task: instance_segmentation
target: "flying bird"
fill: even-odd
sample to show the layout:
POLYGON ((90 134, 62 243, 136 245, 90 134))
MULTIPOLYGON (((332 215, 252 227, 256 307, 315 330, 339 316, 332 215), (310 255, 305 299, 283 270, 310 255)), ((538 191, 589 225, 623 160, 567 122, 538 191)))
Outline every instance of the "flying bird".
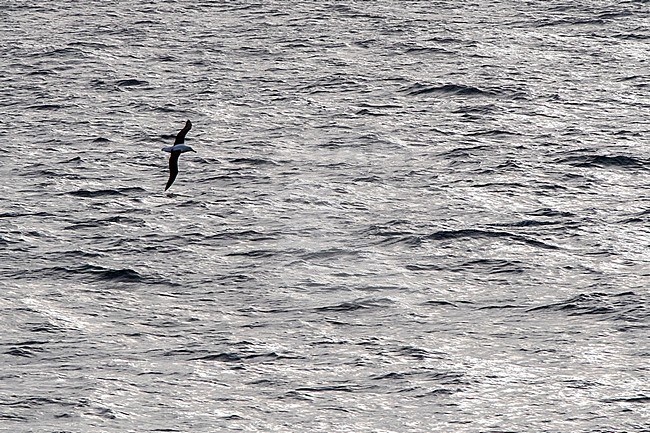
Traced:
POLYGON ((170 152, 169 165, 170 174, 165 189, 165 191, 172 185, 178 174, 178 160, 181 153, 190 152, 197 152, 190 147, 184 144, 186 134, 193 127, 189 119, 184 126, 178 133, 175 139, 174 145, 172 146, 162 148, 163 151, 170 152))

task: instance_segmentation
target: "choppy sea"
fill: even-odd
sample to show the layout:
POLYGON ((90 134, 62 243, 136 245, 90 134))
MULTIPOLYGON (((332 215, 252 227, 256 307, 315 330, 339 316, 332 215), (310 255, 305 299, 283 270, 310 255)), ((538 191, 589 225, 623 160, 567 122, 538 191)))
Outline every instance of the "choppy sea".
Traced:
POLYGON ((649 1, 559 0, 528 2, 509 0, 444 1, 30 1, 3 1, 0 17, 0 432, 650 432, 650 5, 649 1), (185 142, 198 152, 181 155, 179 177, 166 193, 168 154, 162 151, 189 118, 194 125, 185 142))

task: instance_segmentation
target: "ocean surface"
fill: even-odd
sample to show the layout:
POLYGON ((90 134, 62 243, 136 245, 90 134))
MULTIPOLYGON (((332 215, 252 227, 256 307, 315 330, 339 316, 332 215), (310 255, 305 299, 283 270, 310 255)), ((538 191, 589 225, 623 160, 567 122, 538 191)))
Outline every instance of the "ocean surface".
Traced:
POLYGON ((589 0, 365 1, 18 1, 3 2, 0 18, 0 432, 650 432, 650 2, 589 0), (194 123, 185 142, 198 152, 182 154, 178 179, 166 193, 169 147, 188 118, 194 123))

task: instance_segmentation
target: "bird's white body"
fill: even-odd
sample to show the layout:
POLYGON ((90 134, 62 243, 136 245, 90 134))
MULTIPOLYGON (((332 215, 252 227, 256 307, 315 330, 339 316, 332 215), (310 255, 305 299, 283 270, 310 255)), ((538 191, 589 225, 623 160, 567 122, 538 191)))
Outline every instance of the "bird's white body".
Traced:
POLYGON ((174 145, 172 146, 162 148, 162 150, 170 153, 169 164, 170 175, 167 183, 165 187, 165 191, 172 185, 178 173, 178 160, 181 154, 187 152, 195 152, 191 147, 184 144, 185 137, 187 133, 191 129, 192 125, 191 121, 188 119, 185 125, 178 133, 175 138, 174 145))
POLYGON ((191 151, 195 152, 194 151, 191 147, 182 143, 180 144, 175 144, 177 145, 162 148, 163 151, 170 152, 178 152, 182 153, 191 151))

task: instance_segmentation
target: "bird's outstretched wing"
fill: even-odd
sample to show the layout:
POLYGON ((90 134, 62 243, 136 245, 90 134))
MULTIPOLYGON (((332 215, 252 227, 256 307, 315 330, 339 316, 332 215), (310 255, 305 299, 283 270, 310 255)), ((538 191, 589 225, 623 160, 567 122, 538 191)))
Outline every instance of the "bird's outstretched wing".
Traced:
POLYGON ((165 191, 172 185, 177 176, 178 172, 178 160, 181 153, 180 151, 171 152, 169 160, 169 165, 170 173, 168 181, 165 188, 165 191))
POLYGON ((184 127, 180 130, 175 139, 174 145, 184 143, 185 137, 187 133, 191 128, 192 124, 188 119, 184 127))

